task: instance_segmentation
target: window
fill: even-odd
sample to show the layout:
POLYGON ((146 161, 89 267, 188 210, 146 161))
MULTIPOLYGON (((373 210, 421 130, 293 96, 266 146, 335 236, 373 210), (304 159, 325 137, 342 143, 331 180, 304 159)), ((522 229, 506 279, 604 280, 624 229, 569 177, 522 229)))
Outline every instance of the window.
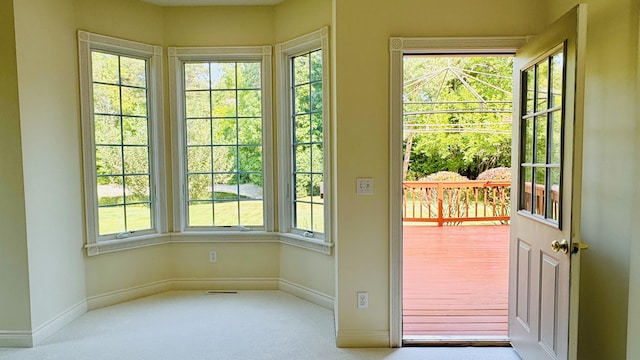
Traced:
POLYGON ((175 144, 179 154, 176 173, 179 174, 176 202, 182 205, 177 220, 183 230, 241 231, 254 230, 271 230, 271 187, 271 107, 271 47, 243 47, 239 48, 170 48, 171 59, 172 89, 175 97, 174 120, 178 134, 175 144))
POLYGON ((328 104, 328 29, 324 28, 308 35, 277 45, 278 59, 279 85, 278 92, 282 97, 279 108, 280 189, 282 189, 280 199, 280 232, 301 236, 304 239, 328 242, 329 196, 330 188, 328 170, 329 149, 328 122, 329 117, 328 104))
POLYGON ((163 182, 159 174, 161 152, 158 139, 161 133, 162 107, 159 97, 161 93, 161 48, 79 31, 80 68, 87 224, 89 245, 102 241, 122 239, 160 233, 165 222, 161 220, 164 213, 159 204, 159 190, 163 182))

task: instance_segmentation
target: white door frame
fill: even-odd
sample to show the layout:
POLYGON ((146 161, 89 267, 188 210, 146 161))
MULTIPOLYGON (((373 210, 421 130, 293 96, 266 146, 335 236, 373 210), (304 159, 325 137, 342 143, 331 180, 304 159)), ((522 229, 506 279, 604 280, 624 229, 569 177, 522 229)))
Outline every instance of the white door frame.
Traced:
POLYGON ((391 37, 390 42, 390 171, 389 177, 390 189, 390 325, 390 347, 402 347, 402 295, 403 243, 402 202, 402 139, 403 133, 402 112, 403 56, 407 54, 449 54, 453 55, 468 54, 490 55, 495 54, 515 54, 516 50, 525 44, 527 37, 489 37, 467 38, 425 38, 391 37))

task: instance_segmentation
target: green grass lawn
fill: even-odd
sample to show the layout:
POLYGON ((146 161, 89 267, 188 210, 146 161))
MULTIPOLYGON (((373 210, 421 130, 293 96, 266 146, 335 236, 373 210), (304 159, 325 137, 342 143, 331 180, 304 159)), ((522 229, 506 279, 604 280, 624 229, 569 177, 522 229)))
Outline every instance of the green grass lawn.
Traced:
MULTIPOLYGON (((194 226, 236 226, 238 222, 238 202, 222 202, 215 204, 215 208, 209 203, 189 205, 189 225, 194 226)), ((99 221, 100 227, 99 231, 101 235, 119 233, 125 231, 123 207, 107 207, 99 209, 99 221)), ((151 228, 151 216, 150 209, 143 205, 128 205, 127 210, 127 227, 129 231, 145 230, 151 228)), ((246 226, 263 226, 263 206, 262 201, 240 201, 241 223, 246 226)), ((298 203, 298 227, 308 228, 311 223, 311 205, 306 203, 298 203)), ((319 232, 324 231, 324 224, 323 207, 316 204, 313 208, 313 230, 319 232)))

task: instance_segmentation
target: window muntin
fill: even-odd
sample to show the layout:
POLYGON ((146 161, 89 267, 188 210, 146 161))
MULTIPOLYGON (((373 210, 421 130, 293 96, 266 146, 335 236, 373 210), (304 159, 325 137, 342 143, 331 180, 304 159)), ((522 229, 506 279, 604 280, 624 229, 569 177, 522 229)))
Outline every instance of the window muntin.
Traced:
POLYGON ((260 61, 184 61, 182 67, 184 113, 185 145, 186 191, 187 213, 186 219, 188 227, 265 227, 263 188, 264 184, 262 102, 262 65, 260 61))
POLYGON ((136 231, 153 229, 154 210, 153 206, 149 132, 148 101, 148 64, 146 59, 131 57, 92 49, 91 54, 93 118, 97 191, 98 235, 124 234, 136 231))
POLYGON ((561 213, 562 148, 564 71, 565 66, 564 47, 560 47, 549 55, 543 58, 522 72, 522 93, 527 95, 523 98, 522 111, 520 115, 521 143, 520 175, 521 179, 519 209, 558 226, 561 213))
POLYGON ((290 58, 292 113, 291 119, 292 137, 291 145, 292 179, 292 228, 303 231, 324 233, 324 155, 323 76, 322 50, 318 49, 294 56, 290 58))

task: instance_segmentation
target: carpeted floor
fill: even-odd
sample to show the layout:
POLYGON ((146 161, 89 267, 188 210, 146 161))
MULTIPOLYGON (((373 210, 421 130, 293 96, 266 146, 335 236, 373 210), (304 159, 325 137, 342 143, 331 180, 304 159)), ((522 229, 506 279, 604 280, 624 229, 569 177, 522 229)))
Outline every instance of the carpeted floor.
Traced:
POLYGON ((89 312, 73 322, 35 348, 27 349, 0 349, 0 360, 46 360, 50 359, 71 360, 79 359, 96 360, 104 359, 131 360, 279 359, 380 359, 403 360, 431 359, 438 360, 519 360, 517 354, 510 348, 413 348, 391 349, 340 349, 335 346, 334 316, 332 312, 308 302, 279 291, 242 291, 237 294, 224 294, 208 295, 201 291, 173 291, 89 312))

